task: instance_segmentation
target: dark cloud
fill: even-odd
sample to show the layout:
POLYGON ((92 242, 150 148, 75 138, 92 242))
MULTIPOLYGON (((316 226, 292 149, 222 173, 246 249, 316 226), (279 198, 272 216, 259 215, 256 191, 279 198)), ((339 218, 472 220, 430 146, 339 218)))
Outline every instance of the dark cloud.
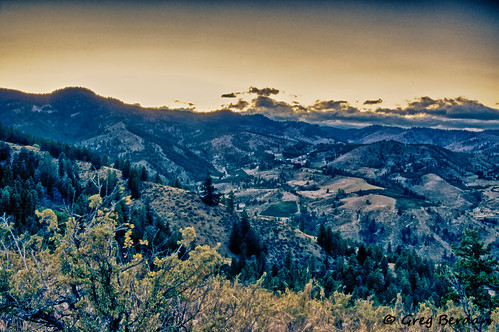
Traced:
POLYGON ((274 119, 279 120, 300 120, 300 114, 307 112, 307 108, 301 105, 292 105, 282 101, 278 101, 274 99, 264 96, 259 96, 251 101, 251 105, 247 108, 246 112, 250 114, 262 114, 274 119))
POLYGON ((271 114, 274 116, 279 116, 279 117, 283 116, 287 118, 290 115, 295 115, 294 106, 282 101, 277 101, 271 98, 260 95, 256 98, 252 100, 252 105, 258 114, 262 112, 267 114, 271 114))
POLYGON ((434 104, 436 101, 431 98, 427 96, 419 98, 417 101, 416 101, 409 103, 409 107, 427 107, 434 104))
POLYGON ((250 87, 248 92, 256 94, 260 96, 264 96, 267 97, 271 95, 275 95, 279 93, 280 91, 277 89, 271 88, 267 88, 259 89, 255 87, 250 87))
POLYGON ((241 99, 239 99, 237 103, 231 103, 231 104, 227 106, 227 108, 232 109, 236 109, 241 111, 245 109, 249 104, 248 102, 241 99))
POLYGON ((474 100, 466 99, 462 97, 451 99, 447 98, 443 99, 434 100, 428 97, 422 97, 415 101, 410 103, 407 108, 387 109, 378 109, 374 112, 385 114, 397 114, 401 116, 413 116, 417 115, 422 116, 433 116, 451 119, 472 119, 484 121, 493 120, 499 120, 499 110, 488 107, 474 100))
POLYGON ((338 101, 331 100, 327 101, 318 101, 313 105, 308 108, 312 111, 326 111, 330 112, 332 111, 337 112, 350 113, 354 113, 359 111, 357 108, 353 107, 346 101, 338 101))
POLYGON ((382 103, 382 99, 378 99, 376 100, 367 100, 362 104, 367 105, 373 105, 382 103))
POLYGON ((346 101, 338 101, 331 100, 327 101, 317 101, 312 107, 317 110, 327 110, 325 109, 334 110, 340 110, 344 108, 349 103, 346 101))
POLYGON ((223 94, 222 93, 221 98, 236 98, 236 93, 229 93, 225 94, 223 94))
POLYGON ((499 129, 499 110, 488 107, 476 101, 464 98, 444 99, 434 99, 427 97, 420 98, 410 103, 404 108, 379 108, 373 111, 367 111, 357 108, 342 100, 319 101, 309 106, 304 106, 294 102, 290 104, 283 101, 278 101, 267 96, 258 96, 248 105, 245 112, 263 114, 269 117, 280 120, 296 120, 335 126, 347 126, 351 127, 374 124, 407 127, 426 127, 456 129, 499 129))

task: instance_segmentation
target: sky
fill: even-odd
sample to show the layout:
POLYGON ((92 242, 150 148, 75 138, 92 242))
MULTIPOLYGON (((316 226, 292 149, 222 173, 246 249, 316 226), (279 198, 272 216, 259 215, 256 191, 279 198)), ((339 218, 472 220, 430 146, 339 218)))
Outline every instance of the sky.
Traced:
POLYGON ((343 126, 361 126, 372 123, 411 126, 418 125, 444 128, 499 129, 499 7, 492 2, 478 1, 192 1, 48 1, 0 0, 0 87, 44 94, 68 86, 83 86, 103 95, 146 106, 190 107, 198 111, 208 111, 227 107, 241 112, 260 113, 279 119, 294 119, 343 126))

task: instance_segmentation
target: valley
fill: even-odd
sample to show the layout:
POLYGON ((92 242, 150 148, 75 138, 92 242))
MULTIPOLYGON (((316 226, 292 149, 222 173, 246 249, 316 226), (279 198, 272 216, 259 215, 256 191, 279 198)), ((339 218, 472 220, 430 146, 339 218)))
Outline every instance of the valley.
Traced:
MULTIPOLYGON (((125 104, 110 98, 103 98, 84 88, 68 88, 46 95, 31 95, 11 90, 0 90, 1 122, 29 133, 85 147, 108 156, 111 161, 117 158, 128 159, 134 165, 145 167, 149 174, 159 174, 164 183, 176 181, 192 192, 199 192, 202 181, 209 172, 217 189, 226 199, 232 191, 238 213, 244 211, 272 229, 280 224, 313 237, 317 235, 319 225, 324 224, 353 240, 395 248, 401 246, 438 261, 448 259, 452 252, 450 245, 458 239, 465 229, 477 226, 483 229, 486 242, 492 243, 495 255, 499 253, 497 238, 499 215, 498 205, 499 179, 499 137, 495 131, 485 132, 450 131, 418 128, 409 129, 375 126, 357 130, 332 128, 297 122, 278 122, 259 115, 243 115, 227 111, 196 113, 181 110, 147 109, 125 104)), ((214 233, 228 231, 227 225, 214 233)))

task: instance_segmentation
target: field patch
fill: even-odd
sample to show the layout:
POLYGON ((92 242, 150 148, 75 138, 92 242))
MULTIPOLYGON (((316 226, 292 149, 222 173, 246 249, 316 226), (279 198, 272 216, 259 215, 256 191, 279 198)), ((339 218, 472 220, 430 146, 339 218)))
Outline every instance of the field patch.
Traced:
POLYGON ((269 205, 266 209, 261 212, 261 215, 276 217, 289 217, 293 214, 294 214, 299 210, 295 201, 284 201, 282 202, 276 203, 269 205))

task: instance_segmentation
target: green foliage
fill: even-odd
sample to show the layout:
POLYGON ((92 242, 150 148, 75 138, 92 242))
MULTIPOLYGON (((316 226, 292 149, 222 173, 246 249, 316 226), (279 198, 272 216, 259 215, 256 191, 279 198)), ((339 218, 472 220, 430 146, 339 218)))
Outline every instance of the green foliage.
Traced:
POLYGON ((406 309, 413 308, 423 301, 429 300, 441 305, 440 299, 444 297, 450 284, 444 280, 436 277, 437 272, 434 263, 428 260, 421 259, 415 252, 404 251, 399 248, 394 252, 385 253, 380 246, 360 244, 342 238, 339 232, 332 232, 330 228, 320 224, 317 239, 318 243, 330 257, 336 259, 331 267, 327 259, 320 273, 313 275, 324 286, 326 297, 336 290, 342 289, 346 294, 352 294, 354 299, 374 297, 375 303, 387 304, 394 300, 398 292, 400 292, 406 309), (394 270, 389 269, 389 263, 394 264, 394 270))
POLYGON ((63 151, 67 157, 72 160, 90 161, 98 170, 102 165, 101 158, 98 154, 86 148, 82 148, 58 142, 43 138, 35 137, 21 132, 13 128, 4 126, 0 122, 0 140, 22 145, 38 145, 42 151, 47 151, 52 157, 57 158, 63 151))
POLYGON ((230 192, 228 195, 226 202, 227 207, 227 211, 232 214, 234 212, 235 206, 235 198, 234 193, 235 192, 231 191, 230 192))
POLYGON ((202 191, 203 196, 202 197, 202 201, 207 205, 211 206, 215 206, 219 204, 220 198, 220 194, 216 192, 216 188, 213 186, 212 179, 209 173, 205 179, 201 189, 202 191))
MULTIPOLYGON (((463 294, 473 300, 466 308, 473 308, 499 318, 496 298, 489 295, 488 290, 497 290, 497 263, 475 233, 470 232, 455 250, 459 260, 455 267, 456 285, 434 277, 440 272, 434 263, 402 249, 384 252, 382 248, 371 244, 363 245, 342 238, 340 234, 323 225, 318 229, 318 242, 327 256, 323 262, 302 256, 288 249, 283 261, 269 269, 266 264, 266 249, 247 215, 235 221, 230 237, 229 248, 235 255, 230 266, 211 248, 190 246, 195 236, 191 230, 184 230, 183 237, 166 222, 154 216, 147 201, 130 201, 140 196, 140 181, 145 178, 143 170, 131 167, 129 161, 116 160, 126 177, 130 198, 120 185, 120 179, 110 171, 102 178, 82 183, 71 148, 54 148, 53 153, 59 151, 58 160, 23 149, 0 162, 0 212, 6 211, 0 232, 0 326, 13 330, 22 327, 28 330, 42 329, 115 330, 165 330, 194 329, 204 330, 273 329, 305 329, 318 326, 328 330, 347 329, 382 330, 386 327, 373 320, 372 315, 389 312, 401 312, 402 308, 423 312, 460 309, 451 302, 440 301, 453 285, 457 291, 448 297, 463 303, 463 294), (68 205, 64 213, 44 208, 68 205), (223 280, 227 273, 232 281, 223 280)), ((296 220, 302 229, 312 231, 317 218, 300 206, 301 215, 296 220)), ((296 202, 283 202, 269 212, 279 216, 290 216, 296 209, 296 202)), ((361 221, 365 238, 378 231, 378 225, 370 218, 361 221)), ((205 181, 205 195, 218 196, 209 176, 205 181)), ((249 185, 270 186, 261 179, 247 177, 249 185)), ((230 195, 226 202, 229 212, 233 212, 233 200, 230 195)), ((402 235, 407 242, 412 239, 407 229, 402 235)))
POLYGON ((497 291, 499 288, 499 280, 498 276, 499 270, 499 262, 491 255, 491 246, 483 243, 480 238, 480 229, 477 228, 473 229, 466 229, 465 232, 458 245, 452 247, 458 259, 454 267, 453 275, 457 281, 454 285, 454 296, 457 296, 458 300, 464 303, 468 298, 472 298, 473 304, 477 306, 481 313, 489 313, 493 310, 499 307, 499 300, 496 296, 492 297, 488 291, 497 291))
POLYGON ((136 199, 140 197, 140 177, 141 175, 139 170, 135 168, 131 168, 129 173, 127 185, 128 185, 128 189, 130 190, 132 198, 136 199))
POLYGON ((163 182, 158 172, 157 171, 154 179, 154 183, 159 184, 163 184, 163 182))
POLYGON ((176 179, 171 181, 167 184, 172 187, 181 189, 185 189, 184 187, 178 178, 174 178, 176 179))
POLYGON ((266 261, 265 250, 258 235, 252 228, 247 214, 243 212, 240 222, 236 219, 233 224, 232 230, 229 239, 229 248, 234 254, 239 255, 239 259, 233 259, 229 273, 229 277, 233 277, 239 274, 240 279, 244 281, 250 280, 255 281, 263 274, 266 269, 266 261))
POLYGON ((175 252, 164 256, 153 255, 147 258, 134 251, 135 242, 129 235, 134 228, 134 224, 118 225, 114 211, 103 206, 100 195, 90 197, 86 214, 81 217, 72 216, 66 221, 62 221, 64 227, 60 228, 54 213, 49 209, 38 214, 45 228, 45 238, 38 236, 16 236, 6 218, 2 218, 0 237, 4 245, 0 257, 0 268, 2 279, 0 286, 0 324, 8 330, 25 325, 27 331, 41 328, 61 330, 119 331, 130 330, 175 330, 190 320, 181 313, 169 310, 180 302, 187 304, 194 299, 187 300, 182 294, 199 286, 216 271, 222 260, 216 250, 205 246, 196 248, 180 256, 180 248, 189 248, 195 236, 193 229, 183 229, 183 238, 175 252), (114 239, 118 230, 126 230, 125 241, 119 246, 114 239), (44 244, 47 238, 56 246, 52 249, 44 244), (150 318, 160 316, 161 320, 150 318))
POLYGON ((297 205, 295 201, 283 201, 278 203, 272 204, 265 209, 265 210, 261 212, 261 214, 266 216, 281 217, 289 217, 294 214, 298 211, 297 205))
POLYGON ((10 158, 11 150, 9 145, 4 142, 0 141, 0 161, 4 161, 9 159, 10 158))
POLYGON ((148 173, 145 167, 143 166, 140 170, 140 181, 148 181, 149 178, 148 173))

